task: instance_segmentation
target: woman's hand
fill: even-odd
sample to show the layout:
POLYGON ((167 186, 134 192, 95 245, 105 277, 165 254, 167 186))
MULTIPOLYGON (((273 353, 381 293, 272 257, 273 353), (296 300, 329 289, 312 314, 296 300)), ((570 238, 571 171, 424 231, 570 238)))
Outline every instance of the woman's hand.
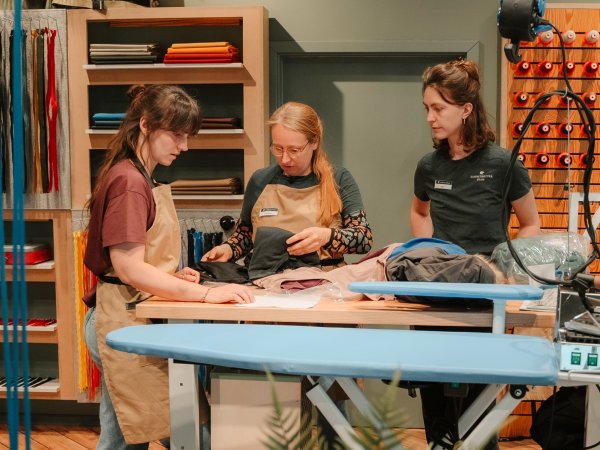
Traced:
POLYGON ((228 244, 222 244, 213 248, 208 252, 203 255, 201 261, 216 262, 225 262, 230 261, 233 256, 233 252, 231 248, 228 244))
POLYGON ((185 267, 180 271, 175 273, 174 276, 185 281, 189 281, 195 283, 199 283, 200 279, 200 273, 197 271, 189 267, 185 267))
POLYGON ((290 255, 299 256, 317 251, 328 243, 331 237, 332 230, 330 228, 318 227, 309 227, 294 235, 287 239, 286 243, 288 246, 288 252, 290 255))
POLYGON ((246 286, 234 284, 229 284, 216 287, 207 287, 208 290, 205 294, 204 301, 208 303, 223 303, 232 301, 236 303, 252 303, 255 301, 251 289, 246 286))

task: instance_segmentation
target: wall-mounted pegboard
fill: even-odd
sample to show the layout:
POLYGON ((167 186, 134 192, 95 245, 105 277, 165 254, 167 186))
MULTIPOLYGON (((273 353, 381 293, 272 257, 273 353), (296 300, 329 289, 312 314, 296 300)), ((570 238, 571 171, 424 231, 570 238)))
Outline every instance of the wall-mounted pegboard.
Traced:
MULTIPOLYGON (((584 168, 589 162, 585 156, 588 145, 586 138, 587 132, 574 105, 555 95, 534 115, 532 123, 524 136, 519 157, 529 170, 541 222, 542 229, 552 231, 568 231, 568 201, 569 191, 581 193, 584 168)), ((501 121, 500 144, 508 149, 512 149, 521 131, 522 124, 539 96, 550 91, 565 89, 565 83, 562 76, 563 64, 559 38, 554 31, 546 31, 539 34, 534 42, 521 42, 520 52, 522 59, 518 64, 512 64, 502 57, 501 90, 501 121)), ((573 91, 582 97, 593 112, 596 122, 600 122, 600 11, 600 4, 554 4, 547 7, 544 17, 560 30, 566 45, 566 60, 565 65, 573 91)), ((600 157, 596 157, 592 162, 594 169, 590 191, 600 192, 600 157)), ((579 233, 583 228, 582 206, 579 210, 579 233)), ((510 219, 513 232, 517 224, 514 217, 510 219)), ((596 273, 600 266, 597 261, 591 268, 596 273)), ((592 214, 600 205, 595 203, 592 207, 592 214)))

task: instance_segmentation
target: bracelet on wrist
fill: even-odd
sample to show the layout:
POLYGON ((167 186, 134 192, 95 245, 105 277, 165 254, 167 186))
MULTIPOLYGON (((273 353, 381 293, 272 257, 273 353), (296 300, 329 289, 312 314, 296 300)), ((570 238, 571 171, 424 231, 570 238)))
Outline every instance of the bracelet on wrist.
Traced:
POLYGON ((206 301, 207 296, 209 292, 212 289, 209 287, 207 287, 206 290, 201 298, 201 301, 206 301))

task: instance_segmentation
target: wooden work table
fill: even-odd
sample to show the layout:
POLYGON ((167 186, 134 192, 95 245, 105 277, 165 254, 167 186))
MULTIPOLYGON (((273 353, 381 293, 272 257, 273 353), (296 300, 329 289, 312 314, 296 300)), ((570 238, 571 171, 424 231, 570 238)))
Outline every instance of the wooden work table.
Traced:
MULTIPOLYGON (((214 304, 195 302, 182 302, 152 299, 137 304, 136 311, 137 316, 143 318, 181 320, 242 321, 260 322, 311 323, 370 325, 418 325, 460 327, 464 326, 483 327, 492 325, 491 308, 479 309, 442 308, 419 304, 393 300, 383 301, 358 300, 335 301, 325 297, 315 307, 308 309, 270 308, 250 308, 240 307, 233 304, 214 304)), ((554 313, 542 311, 519 311, 520 301, 507 301, 506 327, 554 328, 554 313)))

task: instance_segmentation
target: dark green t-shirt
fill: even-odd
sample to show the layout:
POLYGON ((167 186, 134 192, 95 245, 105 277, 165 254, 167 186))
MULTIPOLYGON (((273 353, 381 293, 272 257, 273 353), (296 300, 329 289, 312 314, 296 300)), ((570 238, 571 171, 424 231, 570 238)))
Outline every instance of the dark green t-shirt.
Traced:
MULTIPOLYGON (((240 217, 243 222, 247 224, 251 224, 251 215, 254 205, 262 192, 268 184, 279 184, 298 189, 303 189, 318 185, 318 180, 314 173, 304 176, 285 176, 279 165, 275 165, 266 168, 257 170, 251 177, 246 188, 240 217)), ((334 167, 334 180, 337 185, 342 202, 342 209, 341 216, 345 217, 351 214, 356 213, 364 209, 359 189, 353 177, 348 170, 344 168, 334 167)))
MULTIPOLYGON (((433 236, 462 246, 469 253, 479 253, 490 255, 494 247, 505 240, 502 225, 502 189, 504 180, 510 161, 511 153, 491 142, 485 147, 460 160, 452 160, 445 151, 435 151, 424 156, 418 163, 414 178, 414 193, 421 201, 430 201, 430 212, 433 224, 433 236)), ((517 161, 513 169, 508 199, 511 203, 527 194, 531 188, 531 182, 527 170, 521 162, 517 161)))

